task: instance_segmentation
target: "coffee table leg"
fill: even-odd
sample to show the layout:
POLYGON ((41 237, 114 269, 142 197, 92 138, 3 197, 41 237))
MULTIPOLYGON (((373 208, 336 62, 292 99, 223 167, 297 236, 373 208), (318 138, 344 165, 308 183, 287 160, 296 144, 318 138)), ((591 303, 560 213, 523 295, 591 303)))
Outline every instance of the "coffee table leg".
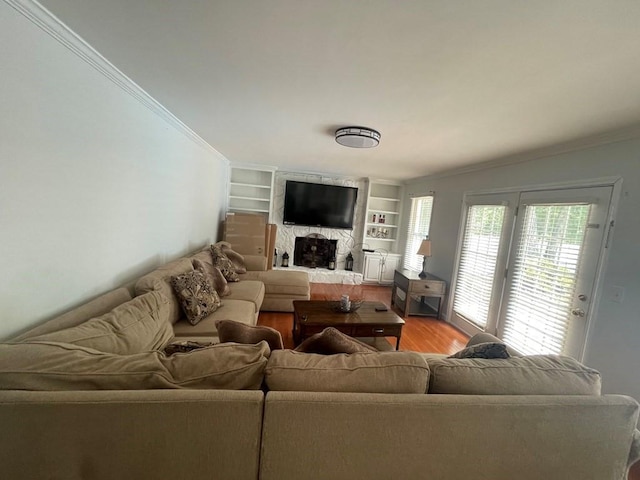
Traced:
POLYGON ((401 334, 398 334, 396 344, 396 350, 399 350, 400 341, 401 337, 401 334))

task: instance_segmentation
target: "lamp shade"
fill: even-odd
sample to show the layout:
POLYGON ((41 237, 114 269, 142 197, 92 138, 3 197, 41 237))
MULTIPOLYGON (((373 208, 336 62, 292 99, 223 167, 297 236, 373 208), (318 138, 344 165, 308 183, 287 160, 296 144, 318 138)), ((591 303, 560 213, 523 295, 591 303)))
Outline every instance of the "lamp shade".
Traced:
POLYGON ((426 239, 421 242, 421 244, 417 253, 417 255, 427 256, 431 256, 431 241, 427 239, 426 239))

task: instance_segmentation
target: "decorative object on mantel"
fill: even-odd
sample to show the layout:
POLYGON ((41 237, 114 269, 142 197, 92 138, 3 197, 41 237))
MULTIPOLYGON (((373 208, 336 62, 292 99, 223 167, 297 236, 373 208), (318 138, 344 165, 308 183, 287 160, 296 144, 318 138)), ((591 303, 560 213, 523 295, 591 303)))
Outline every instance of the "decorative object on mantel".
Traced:
POLYGON ((335 256, 334 256, 330 258, 328 265, 328 269, 331 270, 335 270, 336 266, 336 260, 335 256))
POLYGON ((282 262, 281 266, 284 267, 288 267, 289 265, 289 254, 285 251, 283 255, 282 256, 282 262))
POLYGON ((354 261, 354 260, 353 256, 351 252, 349 252, 345 260, 345 270, 349 271, 353 271, 354 261))
POLYGON ((365 127, 352 126, 348 127, 344 127, 336 130, 335 135, 336 142, 344 146, 355 148, 368 148, 375 147, 379 144, 381 137, 380 133, 378 131, 365 127))
POLYGON ((427 238, 422 241, 418 251, 416 255, 423 255, 423 264, 422 271, 419 275, 420 278, 426 278, 427 276, 426 268, 427 262, 427 258, 431 256, 431 241, 427 238))

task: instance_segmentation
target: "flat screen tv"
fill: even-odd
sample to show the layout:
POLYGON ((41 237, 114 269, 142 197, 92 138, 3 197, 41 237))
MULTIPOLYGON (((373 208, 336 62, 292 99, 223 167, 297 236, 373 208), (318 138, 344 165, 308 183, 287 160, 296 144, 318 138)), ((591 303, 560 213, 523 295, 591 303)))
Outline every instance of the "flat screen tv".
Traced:
POLYGON ((300 225, 347 229, 353 229, 354 213, 358 189, 354 187, 337 186, 294 181, 286 181, 283 220, 284 225, 300 225))

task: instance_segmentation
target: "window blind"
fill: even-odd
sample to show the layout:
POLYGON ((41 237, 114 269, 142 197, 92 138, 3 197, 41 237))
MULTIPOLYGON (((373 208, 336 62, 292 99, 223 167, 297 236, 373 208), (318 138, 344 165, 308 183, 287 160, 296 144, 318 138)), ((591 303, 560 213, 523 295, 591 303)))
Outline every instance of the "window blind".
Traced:
POLYGON ((462 245, 454 298, 454 311, 461 316, 482 328, 486 326, 488 317, 501 237, 506 207, 502 205, 472 205, 468 209, 462 245))
POLYGON ((403 268, 419 272, 422 271, 423 257, 416 254, 419 248, 421 243, 429 234, 433 201, 433 196, 414 197, 411 202, 411 211, 407 234, 407 240, 403 264, 403 268))
POLYGON ((590 205, 532 205, 527 207, 513 268, 513 279, 506 311, 503 339, 523 354, 560 354, 563 350, 567 333, 576 285, 576 280, 590 209, 590 205))

